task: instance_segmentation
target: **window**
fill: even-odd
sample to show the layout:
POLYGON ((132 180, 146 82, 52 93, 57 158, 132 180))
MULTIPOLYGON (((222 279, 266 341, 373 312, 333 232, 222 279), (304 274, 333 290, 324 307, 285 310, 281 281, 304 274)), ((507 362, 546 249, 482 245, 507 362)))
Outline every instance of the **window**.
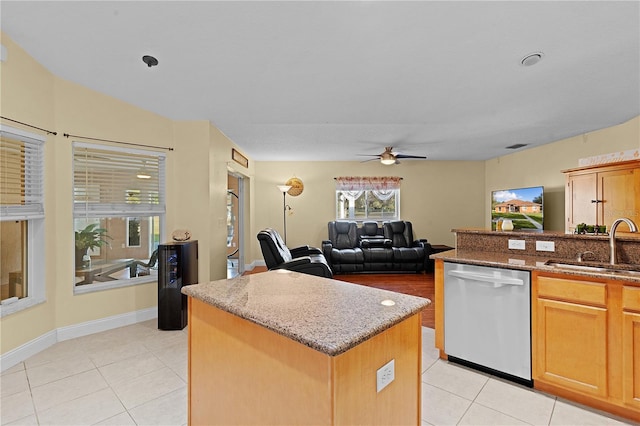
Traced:
POLYGON ((373 220, 377 221, 396 220, 400 218, 400 184, 401 178, 397 177, 338 177, 336 181, 336 220, 373 220))
POLYGON ((74 143, 74 187, 75 277, 76 293, 129 285, 157 280, 157 256, 153 256, 163 236, 162 231, 165 212, 165 159, 164 154, 151 151, 129 150, 79 143, 74 143))
POLYGON ((15 129, 0 126, 0 297, 5 303, 0 310, 2 315, 14 312, 43 301, 45 297, 44 286, 44 207, 43 186, 44 164, 43 156, 44 140, 40 136, 31 134, 15 129))

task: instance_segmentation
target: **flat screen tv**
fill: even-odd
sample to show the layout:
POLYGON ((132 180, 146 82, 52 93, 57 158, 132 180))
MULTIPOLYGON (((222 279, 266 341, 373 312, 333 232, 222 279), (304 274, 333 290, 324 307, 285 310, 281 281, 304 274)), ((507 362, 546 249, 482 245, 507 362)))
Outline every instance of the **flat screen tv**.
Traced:
POLYGON ((499 190, 491 191, 491 224, 492 230, 496 230, 496 224, 500 218, 505 219, 512 219, 514 230, 524 231, 528 230, 533 231, 542 231, 544 222, 543 217, 544 210, 543 205, 543 195, 544 191, 542 186, 499 190))

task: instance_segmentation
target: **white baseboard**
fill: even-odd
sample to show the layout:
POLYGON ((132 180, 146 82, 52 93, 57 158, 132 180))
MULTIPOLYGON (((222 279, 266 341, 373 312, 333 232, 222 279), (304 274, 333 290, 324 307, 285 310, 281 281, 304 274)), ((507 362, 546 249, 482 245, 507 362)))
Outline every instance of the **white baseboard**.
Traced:
POLYGON ((5 371, 34 355, 44 350, 57 343, 56 330, 52 330, 16 348, 5 353, 0 356, 0 371, 5 371))
POLYGON ((250 264, 245 264, 245 271, 249 271, 253 270, 256 266, 266 266, 266 264, 264 260, 255 260, 250 264))
POLYGON ((113 316, 64 327, 57 329, 57 337, 58 341, 62 341, 84 336, 116 328, 134 324, 140 322, 149 320, 157 317, 157 307, 146 309, 113 316))
POLYGON ((12 367, 58 342, 84 336, 157 318, 157 307, 140 310, 99 319, 60 328, 53 330, 30 341, 0 356, 0 371, 4 371, 12 367))

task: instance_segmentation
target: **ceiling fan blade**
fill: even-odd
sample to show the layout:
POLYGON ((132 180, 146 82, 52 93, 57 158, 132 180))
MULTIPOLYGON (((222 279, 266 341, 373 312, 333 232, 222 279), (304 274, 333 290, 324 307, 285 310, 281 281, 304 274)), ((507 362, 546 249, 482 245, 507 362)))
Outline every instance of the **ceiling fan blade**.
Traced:
POLYGON ((380 155, 380 154, 355 154, 358 156, 363 156, 378 157, 379 159, 380 155))
POLYGON ((428 157, 424 156, 405 155, 403 154, 396 154, 395 156, 396 158, 411 159, 425 159, 428 157))
POLYGON ((362 163, 366 162, 379 160, 379 158, 370 158, 372 159, 367 159, 360 162, 362 163))

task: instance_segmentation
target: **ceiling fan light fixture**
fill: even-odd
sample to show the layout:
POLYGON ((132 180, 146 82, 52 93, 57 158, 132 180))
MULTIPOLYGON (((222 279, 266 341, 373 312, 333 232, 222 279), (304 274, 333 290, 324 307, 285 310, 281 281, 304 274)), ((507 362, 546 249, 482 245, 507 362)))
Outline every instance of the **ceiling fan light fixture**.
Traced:
POLYGON ((380 160, 383 165, 392 165, 396 163, 396 159, 394 155, 389 152, 385 152, 380 156, 380 160))

